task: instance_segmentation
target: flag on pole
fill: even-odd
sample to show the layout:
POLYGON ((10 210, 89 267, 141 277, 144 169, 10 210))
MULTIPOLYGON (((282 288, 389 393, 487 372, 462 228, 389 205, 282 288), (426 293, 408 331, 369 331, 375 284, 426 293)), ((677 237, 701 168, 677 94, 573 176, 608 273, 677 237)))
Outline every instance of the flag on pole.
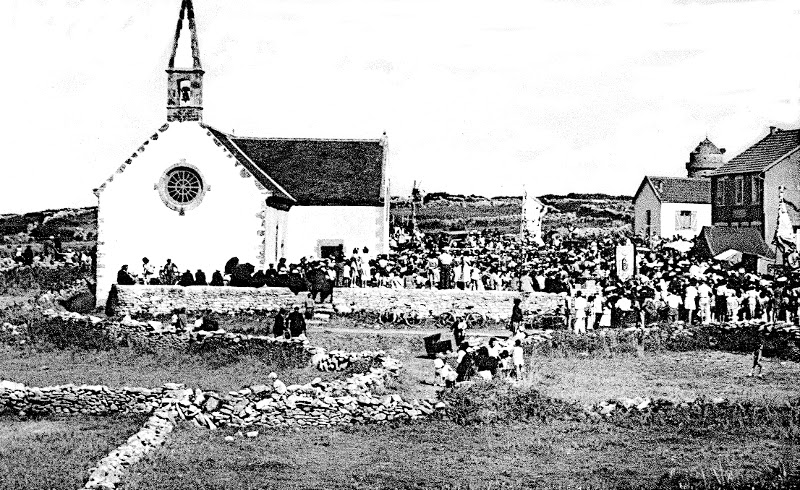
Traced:
POLYGON ((788 254, 797 250, 797 237, 794 231, 792 222, 784 198, 783 190, 780 190, 779 206, 776 231, 775 236, 773 241, 784 254, 788 254))

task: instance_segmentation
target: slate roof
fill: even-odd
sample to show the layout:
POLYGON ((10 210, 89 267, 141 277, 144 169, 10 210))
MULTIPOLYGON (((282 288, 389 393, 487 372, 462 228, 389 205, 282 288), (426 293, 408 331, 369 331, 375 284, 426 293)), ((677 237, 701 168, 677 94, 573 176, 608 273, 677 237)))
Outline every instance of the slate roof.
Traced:
POLYGON ((306 205, 384 206, 383 192, 384 148, 382 140, 301 139, 237 137, 207 126, 205 127, 241 162, 258 168, 251 171, 263 184, 294 204, 306 205))
POLYGON ((742 253, 772 259, 775 257, 775 253, 771 250, 764 240, 760 232, 757 228, 747 227, 735 227, 705 226, 702 230, 697 239, 710 254, 712 257, 728 250, 735 250, 742 253))
POLYGON ((686 203, 707 204, 711 204, 711 183, 710 179, 704 178, 688 178, 666 177, 646 176, 635 196, 636 197, 641 191, 644 185, 650 185, 656 196, 661 202, 674 203, 686 203))
POLYGON ((783 156, 800 146, 800 129, 788 130, 777 129, 732 159, 715 171, 713 175, 736 174, 760 172, 765 170, 783 156))

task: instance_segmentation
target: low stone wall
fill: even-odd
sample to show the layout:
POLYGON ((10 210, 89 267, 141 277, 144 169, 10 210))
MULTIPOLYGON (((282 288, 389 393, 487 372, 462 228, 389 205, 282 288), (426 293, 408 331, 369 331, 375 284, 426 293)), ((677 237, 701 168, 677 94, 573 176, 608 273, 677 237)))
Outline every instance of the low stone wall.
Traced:
POLYGON ((118 294, 118 304, 117 313, 134 316, 145 314, 156 315, 170 314, 177 308, 184 307, 190 311, 198 311, 208 309, 222 313, 270 312, 298 303, 298 297, 287 288, 253 288, 194 286, 185 287, 177 286, 117 286, 118 294))
POLYGON ((145 414, 152 413, 159 405, 166 392, 164 388, 154 389, 133 387, 113 388, 100 385, 83 385, 77 386, 72 384, 39 388, 6 381, 0 381, 0 414, 8 412, 24 415, 69 414, 79 413, 93 415, 106 415, 116 413, 134 413, 145 414))
MULTIPOLYGON (((334 292, 334 304, 340 312, 366 311, 378 313, 392 307, 396 307, 426 316, 430 313, 437 315, 450 311, 462 314, 472 311, 478 312, 491 319, 504 322, 510 318, 514 298, 523 298, 522 309, 527 315, 552 314, 564 301, 559 295, 543 293, 524 294, 508 291, 480 291, 368 288, 337 288, 334 292)), ((118 286, 119 314, 135 316, 144 314, 157 315, 171 314, 175 308, 184 307, 191 311, 210 309, 223 313, 248 313, 277 311, 280 307, 290 307, 298 303, 304 296, 303 292, 299 298, 286 288, 246 288, 195 286, 186 287, 172 286, 118 286)))

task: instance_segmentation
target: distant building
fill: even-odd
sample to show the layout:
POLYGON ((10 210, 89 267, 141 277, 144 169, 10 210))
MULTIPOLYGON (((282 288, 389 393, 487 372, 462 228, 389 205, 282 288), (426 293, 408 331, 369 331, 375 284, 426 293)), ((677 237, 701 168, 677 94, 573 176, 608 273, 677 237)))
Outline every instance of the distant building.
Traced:
MULTIPOLYGON (((795 232, 800 224, 800 216, 798 212, 800 175, 800 129, 785 130, 772 127, 766 136, 711 174, 713 200, 712 223, 714 228, 732 228, 740 230, 739 236, 751 236, 755 230, 761 242, 747 250, 738 251, 761 258, 758 268, 763 271, 774 256, 775 248, 773 244, 777 221, 780 187, 786 187, 785 198, 795 232), (770 254, 764 254, 765 247, 771 250, 770 254)), ((753 239, 748 239, 745 243, 752 243, 753 239)))
POLYGON ((691 239, 698 235, 703 227, 711 225, 711 182, 708 176, 724 164, 723 157, 725 150, 717 148, 707 137, 691 152, 686 166, 688 177, 667 177, 645 176, 633 198, 634 210, 634 233, 639 236, 650 238, 667 238, 680 237, 686 239, 691 239))
POLYGON ((97 303, 103 304, 121 266, 128 263, 131 272, 140 272, 143 256, 159 268, 169 258, 183 271, 202 269, 208 277, 234 256, 260 270, 284 257, 291 263, 308 256, 325 257, 339 251, 349 254, 354 248, 368 248, 370 254, 388 253, 389 218, 386 143, 384 138, 351 140, 241 137, 203 123, 203 70, 200 59, 192 0, 182 0, 172 53, 167 66, 166 122, 148 138, 95 192, 98 199, 97 303))

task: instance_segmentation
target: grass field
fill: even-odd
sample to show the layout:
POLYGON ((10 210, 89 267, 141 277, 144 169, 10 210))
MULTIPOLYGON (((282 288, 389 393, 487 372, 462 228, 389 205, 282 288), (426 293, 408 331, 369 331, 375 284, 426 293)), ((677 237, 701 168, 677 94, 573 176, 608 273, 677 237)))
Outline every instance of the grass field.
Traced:
POLYGON ((143 422, 141 418, 118 417, 114 418, 72 416, 68 418, 51 418, 31 420, 21 420, 10 417, 0 417, 0 487, 4 490, 17 490, 74 489, 82 486, 91 467, 111 450, 121 444, 130 436, 138 431, 143 422))
POLYGON ((224 393, 255 384, 264 383, 270 373, 275 371, 286 384, 309 382, 316 377, 328 379, 343 375, 339 373, 323 373, 310 366, 302 368, 281 368, 252 357, 246 357, 233 361, 213 357, 173 353, 160 355, 139 353, 127 348, 112 351, 96 352, 55 351, 47 352, 24 352, 6 347, 0 347, 0 379, 7 379, 33 386, 47 386, 71 383, 78 384, 100 384, 116 387, 127 386, 158 387, 166 383, 183 383, 190 386, 224 393))
POLYGON ((251 439, 237 437, 234 442, 223 441, 230 431, 208 432, 187 427, 177 432, 164 448, 141 464, 125 486, 125 490, 226 489, 378 489, 456 488, 460 489, 541 488, 657 488, 662 477, 672 472, 695 474, 715 468, 725 473, 727 477, 755 477, 767 466, 798 458, 797 449, 784 442, 762 438, 756 433, 716 435, 687 433, 675 430, 632 431, 605 424, 562 422, 547 424, 511 424, 464 427, 446 421, 398 426, 362 426, 347 430, 310 430, 299 432, 270 432, 251 439))

